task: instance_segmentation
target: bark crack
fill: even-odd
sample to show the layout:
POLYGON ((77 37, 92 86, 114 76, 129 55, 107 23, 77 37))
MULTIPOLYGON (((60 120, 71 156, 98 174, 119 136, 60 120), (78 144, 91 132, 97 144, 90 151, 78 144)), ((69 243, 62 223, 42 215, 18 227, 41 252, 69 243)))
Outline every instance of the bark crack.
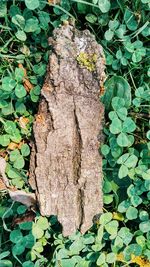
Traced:
POLYGON ((74 111, 75 129, 74 146, 73 164, 74 180, 74 184, 77 185, 78 185, 78 194, 79 200, 78 198, 79 204, 79 215, 80 219, 79 228, 80 229, 83 223, 84 217, 84 191, 81 187, 80 183, 79 182, 81 175, 82 154, 83 144, 82 140, 82 136, 81 131, 77 114, 75 101, 73 97, 74 107, 74 111))

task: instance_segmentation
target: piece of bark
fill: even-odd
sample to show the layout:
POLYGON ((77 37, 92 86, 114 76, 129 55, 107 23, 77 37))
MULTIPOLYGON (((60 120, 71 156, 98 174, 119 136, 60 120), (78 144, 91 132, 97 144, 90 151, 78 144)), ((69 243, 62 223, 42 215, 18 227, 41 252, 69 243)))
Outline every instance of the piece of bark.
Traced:
POLYGON ((102 198, 102 160, 98 150, 101 140, 98 141, 98 136, 102 129, 102 123, 104 112, 103 106, 100 102, 99 96, 101 87, 105 78, 105 62, 102 47, 96 42, 94 37, 88 30, 84 31, 78 31, 73 26, 68 25, 54 30, 53 38, 49 40, 52 47, 52 52, 50 56, 47 71, 46 79, 41 92, 41 98, 37 115, 34 123, 33 130, 35 141, 32 151, 30 165, 30 182, 36 192, 40 210, 42 216, 57 215, 59 221, 63 227, 63 232, 64 236, 70 235, 78 229, 84 234, 92 225, 92 220, 94 216, 102 212, 103 203, 102 198))

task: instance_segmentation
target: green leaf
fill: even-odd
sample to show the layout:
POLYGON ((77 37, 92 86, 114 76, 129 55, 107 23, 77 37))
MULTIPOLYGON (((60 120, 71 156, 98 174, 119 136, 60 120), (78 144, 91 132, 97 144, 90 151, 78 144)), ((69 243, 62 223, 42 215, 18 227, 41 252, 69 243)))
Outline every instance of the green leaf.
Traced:
MULTIPOLYGON (((5 1, 3 2, 1 2, 0 13, 0 18, 5 17, 7 13, 7 6, 5 1)), ((4 265, 4 267, 5 267, 5 266, 4 265)))
POLYGON ((138 161, 138 157, 134 155, 130 155, 132 156, 129 156, 127 160, 126 159, 125 164, 128 168, 132 168, 136 167, 136 165, 138 161))
POLYGON ((20 143, 20 142, 22 138, 20 134, 20 133, 19 129, 16 129, 13 134, 10 135, 10 138, 13 142, 20 143))
POLYGON ((141 212, 140 210, 139 217, 141 221, 148 221, 149 219, 149 215, 147 211, 143 210, 141 212))
POLYGON ((50 21, 50 16, 47 12, 41 11, 39 11, 38 14, 41 28, 44 30, 48 29, 48 25, 50 21))
POLYGON ((6 134, 4 135, 0 135, 0 145, 4 146, 4 147, 9 145, 10 141, 10 136, 6 134))
POLYGON ((86 18, 87 21, 91 23, 95 23, 97 21, 97 17, 93 14, 87 14, 85 18, 86 18))
MULTIPOLYGON (((29 234, 24 237, 25 243, 25 247, 30 249, 34 246, 35 242, 35 238, 34 237, 31 233, 30 231, 29 234)), ((19 226, 21 229, 26 230, 31 230, 32 228, 32 222, 23 222, 25 223, 21 223, 19 226)))
POLYGON ((20 30, 18 30, 15 34, 15 35, 17 38, 18 39, 21 41, 25 41, 27 38, 27 37, 24 31, 20 30))
POLYGON ((137 218, 138 216, 138 210, 134 207, 130 206, 127 210, 126 212, 126 216, 128 220, 133 220, 137 218))
POLYGON ((124 165, 122 165, 119 170, 119 171, 118 175, 120 179, 121 179, 127 176, 128 174, 128 168, 124 165))
POLYGON ((11 101, 6 107, 2 108, 2 111, 3 115, 7 116, 8 115, 12 114, 14 111, 13 105, 11 101))
POLYGON ((110 151, 110 147, 107 145, 105 144, 101 146, 101 152, 104 156, 108 155, 110 151))
POLYGON ((124 99, 119 97, 113 97, 112 100, 112 105, 113 109, 117 111, 119 109, 123 107, 124 107, 125 103, 124 99))
POLYGON ((135 131, 136 127, 136 125, 134 121, 129 117, 128 119, 127 117, 123 123, 123 126, 122 131, 125 133, 130 133, 135 131))
POLYGON ((24 76, 24 70, 21 68, 16 68, 15 71, 15 79, 18 81, 16 82, 21 82, 24 76))
POLYGON ((24 241, 20 242, 19 242, 13 246, 12 251, 13 255, 21 255, 25 250, 25 245, 24 241))
POLYGON ((113 31, 114 31, 118 28, 119 24, 119 21, 117 20, 110 20, 109 23, 109 28, 113 31))
POLYGON ((11 152, 10 153, 10 161, 14 162, 15 161, 17 160, 20 155, 20 153, 18 149, 16 149, 11 152))
POLYGON ((6 257, 10 255, 10 251, 6 251, 1 253, 0 254, 0 260, 1 260, 6 257))
POLYGON ((115 119, 112 120, 112 123, 111 123, 109 128, 111 133, 116 134, 120 133, 122 130, 122 123, 120 119, 115 118, 115 119))
POLYGON ((37 239, 41 238, 44 234, 43 228, 42 230, 36 223, 33 223, 32 232, 33 236, 37 239))
POLYGON ((117 96, 124 99, 125 103, 125 107, 128 108, 131 104, 131 90, 130 86, 126 80, 123 77, 119 76, 114 76, 111 78, 106 80, 105 84, 105 88, 106 90, 104 95, 102 98, 102 102, 104 103, 106 111, 107 111, 111 110, 111 106, 112 98, 116 96, 117 96))
POLYGON ((16 126, 15 122, 7 120, 4 125, 4 127, 5 131, 9 134, 11 134, 16 130, 16 126))
POLYGON ((30 153, 30 149, 28 145, 29 144, 23 144, 21 147, 21 153, 23 157, 27 157, 30 153))
POLYGON ((146 233, 150 231, 150 221, 144 221, 139 224, 139 229, 144 233, 146 233))
POLYGON ((27 261, 23 263, 22 267, 34 267, 35 266, 33 262, 29 261, 27 261))
POLYGON ((8 104, 5 100, 1 99, 0 100, 0 108, 6 107, 8 104))
POLYGON ((123 154, 120 158, 119 156, 119 159, 117 161, 118 164, 124 164, 127 159, 128 159, 130 154, 128 153, 123 154))
POLYGON ((117 110, 117 114, 120 119, 124 121, 126 119, 127 115, 127 110, 124 106, 123 108, 121 108, 117 110))
POLYGON ((40 3, 39 4, 39 0, 25 0, 25 3, 28 9, 33 10, 37 8, 38 8, 40 3))
POLYGON ((126 25, 129 30, 134 31, 137 29, 138 25, 136 18, 135 13, 130 10, 131 9, 126 9, 125 11, 124 18, 126 25))
POLYGON ((15 79, 14 81, 11 77, 5 76, 2 80, 2 89, 6 91, 11 92, 13 88, 14 88, 16 84, 15 79))
POLYGON ((36 242, 32 248, 32 250, 34 250, 38 252, 39 253, 43 252, 43 247, 42 243, 38 241, 39 242, 36 242))
POLYGON ((131 255, 138 256, 140 256, 142 253, 142 247, 139 245, 135 243, 134 244, 130 244, 130 245, 126 247, 123 253, 126 261, 130 261, 131 257, 131 255))
MULTIPOLYGON (((31 230, 32 228, 32 222, 23 222, 19 224, 19 228, 22 230, 31 230)), ((32 243, 30 247, 29 246, 29 244, 26 244, 26 248, 28 245, 28 249, 29 248, 32 248, 33 244, 32 243)), ((28 241, 27 238, 27 236, 24 237, 26 241, 28 241)), ((34 240, 33 236, 31 235, 33 239, 34 240)))
POLYGON ((138 196, 135 195, 131 197, 131 202, 134 207, 136 207, 142 203, 142 198, 141 198, 138 196))
POLYGON ((129 144, 128 136, 124 133, 120 133, 117 138, 117 142, 120 147, 127 147, 129 144))
POLYGON ((98 266, 100 266, 106 262, 106 258, 105 253, 101 253, 97 260, 97 262, 96 262, 98 266))
POLYGON ((25 20, 24 17, 18 14, 16 14, 16 15, 12 17, 12 22, 20 28, 23 29, 25 24, 25 20))
POLYGON ((118 229, 119 223, 118 225, 118 221, 114 220, 113 220, 109 222, 105 225, 105 227, 106 231, 111 235, 110 238, 110 239, 114 239, 116 237, 118 229))
POLYGON ((28 33, 29 32, 36 32, 34 31, 38 30, 39 26, 38 23, 38 19, 35 17, 31 17, 33 18, 29 18, 26 22, 25 26, 24 31, 28 33))
POLYGON ((103 225, 105 225, 112 220, 112 213, 111 212, 107 212, 107 213, 102 214, 100 217, 99 223, 103 225))
POLYGON ((110 3, 110 1, 108 0, 99 0, 98 3, 98 5, 102 13, 105 13, 109 11, 111 6, 110 3))
POLYGON ((125 200, 121 202, 118 206, 118 210, 121 214, 122 213, 126 212, 129 207, 130 207, 131 203, 129 200, 125 200))
POLYGON ((116 254, 112 252, 110 253, 108 253, 106 257, 106 262, 112 264, 110 263, 114 263, 116 260, 116 254))
POLYGON ((40 216, 37 221, 36 223, 38 227, 42 229, 43 230, 45 230, 49 228, 49 223, 47 218, 45 217, 40 216))
POLYGON ((22 98, 26 96, 27 93, 23 85, 19 84, 17 84, 17 86, 15 88, 15 93, 18 98, 22 98))
POLYGON ((23 236, 20 230, 18 229, 19 230, 15 230, 11 231, 10 236, 10 238, 11 242, 16 243, 17 243, 24 238, 23 237, 23 236))
POLYGON ((7 260, 1 260, 0 263, 0 267, 13 267, 13 265, 11 261, 7 260))
POLYGON ((24 159, 21 154, 14 163, 13 166, 13 167, 17 169, 22 169, 24 167, 25 163, 24 159))
POLYGON ((111 41, 114 35, 114 32, 110 30, 107 30, 104 35, 106 40, 109 41, 111 41))
POLYGON ((127 227, 122 227, 118 232, 118 236, 122 238, 124 244, 128 245, 131 241, 133 237, 133 235, 127 227))

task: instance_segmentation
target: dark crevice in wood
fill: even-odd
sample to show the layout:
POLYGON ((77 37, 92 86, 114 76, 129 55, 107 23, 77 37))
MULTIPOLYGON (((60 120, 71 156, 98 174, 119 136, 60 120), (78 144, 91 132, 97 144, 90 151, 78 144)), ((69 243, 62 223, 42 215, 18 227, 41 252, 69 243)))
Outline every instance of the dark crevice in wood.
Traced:
POLYGON ((82 159, 81 155, 82 151, 82 141, 81 132, 80 130, 78 118, 76 112, 76 107, 75 102, 73 99, 74 105, 74 112, 75 128, 75 136, 74 141, 75 139, 74 150, 73 162, 74 166, 74 181, 75 185, 78 184, 81 174, 81 163, 82 159))

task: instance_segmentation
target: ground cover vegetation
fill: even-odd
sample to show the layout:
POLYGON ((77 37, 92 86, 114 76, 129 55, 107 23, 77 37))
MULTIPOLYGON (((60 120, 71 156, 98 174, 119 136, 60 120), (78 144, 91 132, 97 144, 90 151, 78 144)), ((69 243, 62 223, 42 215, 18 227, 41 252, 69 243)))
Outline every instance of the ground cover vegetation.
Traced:
POLYGON ((150 92, 148 81, 150 77, 149 54, 149 49, 148 45, 150 32, 150 26, 148 20, 150 5, 150 0, 136 0, 132 1, 124 0, 61 0, 60 5, 54 4, 53 1, 31 0, 20 1, 14 0, 6 1, 0 0, 0 156, 7 160, 7 174, 10 184, 27 192, 31 190, 28 184, 28 174, 30 150, 30 140, 32 136, 32 125, 36 111, 42 85, 51 48, 48 44, 48 37, 52 35, 53 29, 63 23, 67 23, 69 19, 80 29, 89 29, 95 36, 97 40, 103 47, 106 58, 106 67, 107 79, 105 83, 105 93, 101 91, 101 99, 105 106, 105 123, 104 128, 105 140, 100 150, 103 156, 103 174, 104 212, 90 230, 83 237, 79 232, 67 238, 62 237, 60 225, 55 217, 45 218, 36 213, 28 211, 25 206, 11 200, 8 196, 6 189, 1 184, 0 207, 0 267, 30 267, 34 266, 79 267, 112 266, 116 267, 123 266, 150 266, 150 145, 149 114, 150 92))

